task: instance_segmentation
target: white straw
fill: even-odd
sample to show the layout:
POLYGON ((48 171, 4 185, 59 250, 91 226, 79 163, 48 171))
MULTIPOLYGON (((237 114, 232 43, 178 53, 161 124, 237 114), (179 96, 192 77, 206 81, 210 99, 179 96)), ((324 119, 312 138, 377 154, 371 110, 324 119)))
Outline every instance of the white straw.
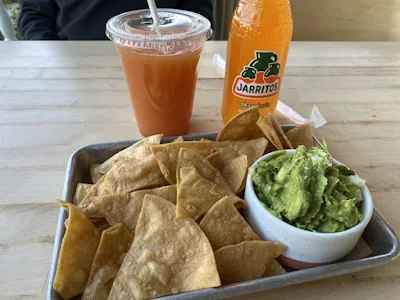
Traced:
POLYGON ((157 8, 154 0, 147 0, 148 5, 152 16, 153 21, 153 25, 154 25, 156 31, 158 31, 158 27, 160 24, 160 19, 159 17, 157 8))

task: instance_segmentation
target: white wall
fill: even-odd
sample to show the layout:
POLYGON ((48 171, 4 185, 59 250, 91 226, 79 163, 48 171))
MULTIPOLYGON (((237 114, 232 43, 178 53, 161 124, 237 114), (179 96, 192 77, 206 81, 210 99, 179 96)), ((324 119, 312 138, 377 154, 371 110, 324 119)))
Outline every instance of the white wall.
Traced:
POLYGON ((293 18, 294 20, 294 33, 293 40, 306 40, 329 41, 341 40, 368 41, 382 41, 393 40, 400 41, 400 0, 291 0, 293 18))

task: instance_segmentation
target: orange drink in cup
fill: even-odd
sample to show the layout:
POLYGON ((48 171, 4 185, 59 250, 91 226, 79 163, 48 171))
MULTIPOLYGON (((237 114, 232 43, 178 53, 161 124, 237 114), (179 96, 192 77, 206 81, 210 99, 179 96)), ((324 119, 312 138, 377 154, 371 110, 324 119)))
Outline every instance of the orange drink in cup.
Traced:
POLYGON ((141 10, 129 12, 115 16, 106 23, 106 35, 115 43, 121 58, 125 77, 139 130, 145 136, 161 133, 167 136, 186 134, 189 130, 189 126, 192 110, 196 84, 199 58, 205 41, 211 36, 210 22, 204 17, 193 12, 170 9, 159 9, 160 23, 156 31, 153 25, 152 18, 149 10, 141 10))

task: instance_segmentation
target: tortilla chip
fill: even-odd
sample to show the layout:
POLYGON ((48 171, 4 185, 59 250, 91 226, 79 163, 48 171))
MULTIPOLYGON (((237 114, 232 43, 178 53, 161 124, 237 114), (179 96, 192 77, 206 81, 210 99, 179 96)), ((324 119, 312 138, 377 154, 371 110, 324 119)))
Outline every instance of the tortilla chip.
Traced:
POLYGON ((114 225, 121 223, 132 233, 134 233, 141 209, 142 208, 143 200, 146 194, 150 194, 160 196, 162 195, 166 200, 172 203, 176 203, 177 194, 175 185, 171 185, 154 189, 137 191, 129 194, 124 194, 108 195, 100 197, 96 197, 92 198, 92 201, 96 207, 106 219, 109 224, 114 225))
POLYGON ((224 188, 224 189, 231 190, 227 182, 220 172, 206 159, 208 158, 203 157, 195 152, 181 147, 180 151, 177 166, 177 175, 176 173, 178 187, 181 181, 181 178, 179 170, 183 167, 195 167, 198 172, 206 179, 224 188))
POLYGON ((64 221, 64 225, 66 229, 68 226, 69 219, 68 218, 64 221))
POLYGON ((265 241, 245 241, 238 244, 228 246, 221 248, 214 253, 222 284, 227 284, 261 278, 266 270, 266 266, 275 258, 281 254, 285 250, 286 246, 276 243, 265 241))
POLYGON ((192 217, 192 218, 198 225, 200 223, 204 216, 205 215, 200 215, 198 216, 192 217))
POLYGON ((95 275, 90 285, 87 285, 81 298, 81 300, 108 299, 109 294, 114 280, 118 272, 118 268, 117 271, 114 266, 105 265, 104 267, 99 270, 95 275))
POLYGON ((247 156, 242 155, 237 158, 233 160, 231 164, 225 167, 221 172, 224 178, 229 178, 228 184, 235 192, 233 193, 238 194, 244 190, 246 183, 248 169, 248 165, 247 156))
POLYGON ((277 150, 277 148, 271 143, 269 143, 265 151, 265 154, 272 152, 277 150))
POLYGON ((224 165, 227 160, 229 161, 234 158, 238 157, 239 156, 235 156, 232 152, 226 155, 226 151, 225 153, 222 153, 222 151, 218 151, 216 152, 215 152, 206 157, 206 158, 219 172, 223 167, 224 165))
POLYGON ((276 132, 277 132, 283 146, 287 149, 293 149, 293 146, 292 146, 290 141, 289 141, 276 118, 271 114, 270 115, 266 117, 266 119, 270 119, 272 122, 274 126, 276 132))
POLYGON ((269 141, 273 144, 276 149, 280 150, 284 149, 284 147, 277 133, 276 132, 271 120, 266 118, 260 117, 257 122, 257 125, 262 131, 269 141))
POLYGON ((143 204, 135 233, 135 237, 131 247, 123 262, 112 287, 109 297, 110 300, 129 299, 146 299, 200 289, 220 286, 220 281, 211 246, 208 240, 198 225, 191 218, 181 219, 175 219, 175 205, 159 197, 152 195, 146 195, 143 204))
POLYGON ((184 138, 181 136, 177 137, 173 142, 173 143, 178 142, 184 142, 184 138))
POLYGON ((159 145, 151 147, 151 152, 155 155, 157 159, 162 173, 170 184, 176 184, 176 168, 178 160, 179 152, 181 148, 185 148, 197 153, 202 156, 205 157, 211 154, 211 144, 208 142, 191 141, 189 142, 179 142, 159 145))
POLYGON ((104 162, 99 167, 95 169, 98 173, 102 174, 106 174, 113 166, 117 161, 126 158, 132 158, 141 159, 147 157, 148 153, 147 149, 149 145, 160 144, 163 134, 157 134, 159 135, 154 135, 143 139, 117 153, 104 162))
POLYGON ((183 218, 194 217, 206 214, 211 207, 219 200, 225 196, 229 195, 233 195, 230 191, 204 178, 197 170, 194 166, 188 168, 186 167, 180 169, 181 182, 178 186, 178 191, 176 211, 176 218, 183 218))
POLYGON ((75 194, 73 200, 73 204, 75 205, 79 205, 88 193, 93 185, 91 184, 82 183, 78 183, 75 194))
POLYGON ((176 204, 177 196, 177 186, 175 185, 167 185, 169 186, 165 186, 157 188, 144 190, 137 191, 130 193, 131 200, 132 199, 133 199, 137 201, 143 201, 144 198, 146 194, 148 194, 158 196, 174 204, 176 204))
POLYGON ((241 155, 246 155, 247 157, 249 167, 254 164, 255 161, 263 155, 268 144, 268 140, 264 137, 260 138, 246 141, 234 141, 212 142, 212 149, 216 151, 223 151, 225 158, 229 156, 233 159, 241 155))
POLYGON ((297 127, 286 132, 286 135, 289 140, 294 148, 296 148, 301 145, 303 145, 310 149, 315 146, 314 144, 314 140, 312 134, 312 130, 310 124, 304 124, 306 125, 301 125, 297 127))
POLYGON ((147 157, 140 159, 132 158, 128 159, 124 159, 115 164, 109 172, 105 176, 104 182, 109 188, 109 194, 118 194, 129 193, 140 189, 164 186, 168 184, 160 170, 159 165, 154 155, 150 153, 147 157))
POLYGON ((285 274, 286 272, 286 271, 279 263, 276 259, 273 259, 272 261, 267 264, 266 269, 262 277, 265 277, 278 275, 285 274))
POLYGON ((138 217, 139 216, 142 203, 137 201, 132 200, 129 194, 114 194, 112 195, 106 195, 99 197, 93 197, 92 201, 95 206, 101 213, 110 225, 113 226, 120 223, 124 225, 131 233, 134 233, 138 217))
POLYGON ((272 123, 268 122, 270 121, 269 119, 265 119, 261 116, 260 116, 257 121, 256 124, 263 133, 267 140, 275 146, 275 144, 280 143, 280 141, 278 138, 277 142, 270 133, 271 130, 274 130, 272 123))
POLYGON ((68 223, 62 242, 56 273, 53 284, 53 288, 57 292, 65 299, 71 298, 83 292, 89 277, 90 271, 100 238, 100 234, 89 220, 75 205, 61 200, 56 200, 59 205, 69 212, 68 223))
POLYGON ((228 152, 228 156, 226 156, 227 151, 219 151, 208 156, 207 159, 221 174, 227 182, 230 189, 234 194, 238 194, 244 189, 248 167, 247 156, 245 155, 241 155, 231 160, 231 156, 228 152))
POLYGON ((209 210, 200 223, 200 227, 208 238, 214 250, 217 250, 223 247, 240 243, 247 240, 259 240, 259 238, 246 221, 237 210, 237 206, 245 208, 245 202, 236 196, 226 196, 220 200, 209 210))
POLYGON ((261 130, 270 142, 279 150, 287 149, 291 149, 293 148, 290 142, 281 128, 279 124, 272 114, 268 115, 270 116, 264 117, 266 118, 260 117, 257 121, 257 125, 261 130))
POLYGON ((78 207, 85 215, 91 219, 101 219, 103 216, 92 203, 91 198, 97 196, 107 194, 109 194, 109 192, 106 185, 104 181, 106 176, 102 176, 102 177, 97 183, 93 185, 89 191, 83 199, 79 204, 78 207))
POLYGON ((132 243, 133 239, 133 235, 121 224, 118 224, 102 232, 101 238, 93 262, 88 280, 88 284, 85 289, 81 300, 90 300, 94 299, 99 300, 107 300, 110 289, 124 258, 132 243))
POLYGON ((90 167, 90 173, 92 181, 93 185, 94 184, 100 180, 100 178, 104 175, 100 173, 99 174, 98 169, 101 164, 91 164, 90 167))
POLYGON ((91 220, 92 223, 99 232, 101 233, 105 230, 106 230, 111 227, 109 223, 103 218, 99 219, 91 220))
POLYGON ((237 115, 233 118, 222 128, 217 137, 215 141, 235 141, 255 139, 260 137, 264 137, 264 134, 256 124, 256 123, 260 116, 259 110, 257 107, 253 107, 237 115))

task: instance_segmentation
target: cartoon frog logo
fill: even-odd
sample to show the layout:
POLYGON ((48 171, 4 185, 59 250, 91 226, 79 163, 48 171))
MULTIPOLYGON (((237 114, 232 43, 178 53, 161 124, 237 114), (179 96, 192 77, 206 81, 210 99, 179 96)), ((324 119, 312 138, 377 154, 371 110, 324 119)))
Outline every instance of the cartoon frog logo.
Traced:
POLYGON ((280 64, 278 55, 272 51, 255 51, 255 58, 247 65, 244 68, 240 75, 236 77, 232 89, 234 94, 242 98, 254 98, 258 99, 272 96, 278 92, 280 84, 280 64))

